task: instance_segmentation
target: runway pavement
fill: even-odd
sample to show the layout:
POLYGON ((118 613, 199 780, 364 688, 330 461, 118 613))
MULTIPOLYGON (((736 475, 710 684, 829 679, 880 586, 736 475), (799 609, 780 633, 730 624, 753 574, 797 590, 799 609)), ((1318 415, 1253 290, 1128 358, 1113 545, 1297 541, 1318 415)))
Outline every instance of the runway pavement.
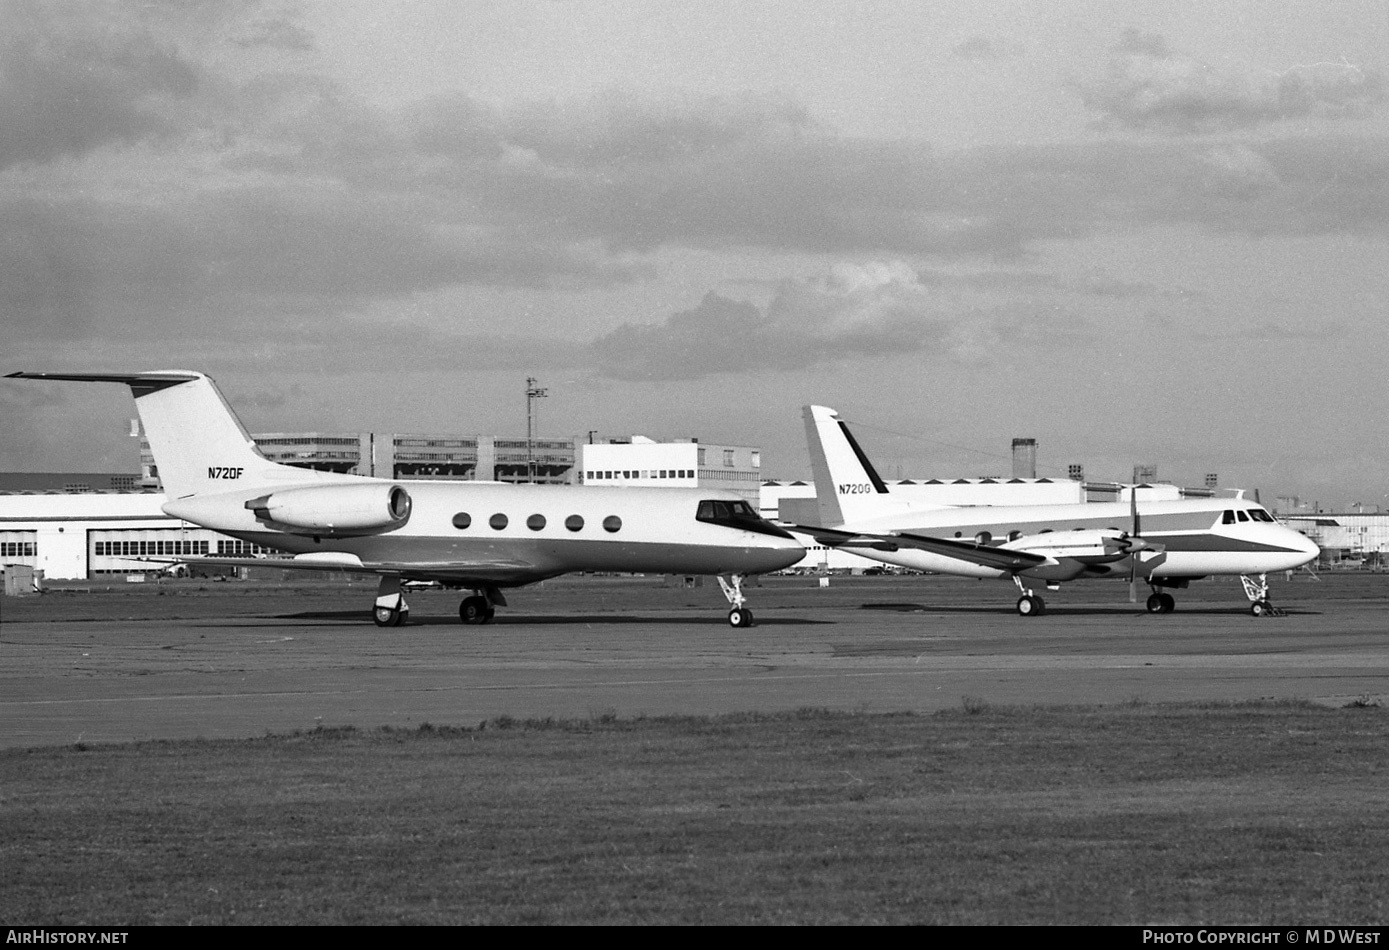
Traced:
POLYGON ((660 579, 574 578, 508 593, 512 604, 490 626, 464 627, 457 621, 457 592, 413 594, 410 626, 379 630, 366 617, 373 590, 360 584, 285 588, 185 583, 153 589, 56 593, 0 605, 0 747, 19 747, 154 739, 248 737, 328 726, 474 725, 494 718, 697 715, 818 708, 871 712, 937 710, 976 700, 1000 705, 1307 699, 1330 703, 1389 700, 1389 579, 1384 574, 1314 580, 1304 575, 1289 583, 1277 578, 1273 594, 1288 616, 1252 618, 1237 581, 1202 582, 1178 594, 1178 612, 1153 616, 1130 604, 1123 584, 1074 585, 1048 597, 1048 612, 1032 620, 1014 615, 1012 585, 943 578, 835 578, 823 590, 814 578, 776 578, 750 591, 758 627, 730 629, 717 587, 662 586, 660 579))

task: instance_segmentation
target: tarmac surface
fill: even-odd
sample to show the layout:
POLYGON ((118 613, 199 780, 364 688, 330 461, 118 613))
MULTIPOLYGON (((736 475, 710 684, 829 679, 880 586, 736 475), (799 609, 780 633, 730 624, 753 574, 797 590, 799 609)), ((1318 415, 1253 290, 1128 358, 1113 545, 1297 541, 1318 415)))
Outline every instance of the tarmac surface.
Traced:
POLYGON ((1300 699, 1335 704, 1389 701, 1389 574, 1311 575, 1272 578, 1272 600, 1287 611, 1284 616, 1253 618, 1237 578, 1199 582, 1177 596, 1177 612, 1154 616, 1129 603, 1125 583, 1090 582, 1047 593, 1048 612, 1034 619, 1016 616, 1012 584, 937 577, 884 577, 770 578, 748 591, 757 627, 731 629, 717 584, 688 587, 684 579, 573 577, 514 591, 491 625, 464 627, 456 618, 461 592, 413 592, 409 626, 377 629, 368 618, 375 586, 363 581, 175 581, 50 591, 42 597, 0 598, 0 748, 160 739, 253 737, 325 726, 470 726, 505 716, 517 719, 703 715, 819 708, 865 712, 931 711, 977 701, 1003 705, 1103 704, 1300 699))

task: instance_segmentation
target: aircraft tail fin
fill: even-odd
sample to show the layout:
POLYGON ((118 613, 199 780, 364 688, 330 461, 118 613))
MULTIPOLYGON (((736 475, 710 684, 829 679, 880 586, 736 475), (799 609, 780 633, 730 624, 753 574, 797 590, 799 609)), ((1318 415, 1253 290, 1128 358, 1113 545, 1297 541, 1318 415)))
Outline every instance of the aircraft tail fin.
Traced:
POLYGON ((262 486, 339 480, 343 478, 272 462, 261 453, 210 377, 193 371, 158 371, 128 374, 90 373, 12 373, 11 378, 120 383, 128 385, 135 397, 137 409, 157 465, 157 473, 170 500, 262 486))
POLYGON ((890 491, 834 409, 812 405, 802 408, 822 527, 832 527, 869 518, 899 506, 896 499, 889 501, 890 491))

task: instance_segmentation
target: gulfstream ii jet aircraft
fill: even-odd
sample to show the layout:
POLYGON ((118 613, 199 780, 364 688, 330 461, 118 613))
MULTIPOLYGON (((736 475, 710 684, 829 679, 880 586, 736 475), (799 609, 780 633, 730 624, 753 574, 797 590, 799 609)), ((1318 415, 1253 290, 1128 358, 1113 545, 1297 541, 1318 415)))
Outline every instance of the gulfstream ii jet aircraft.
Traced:
POLYGON ((1040 615, 1046 604, 1026 583, 1040 580, 1053 591, 1064 581, 1096 577, 1129 578, 1132 594, 1141 580, 1153 589, 1146 608, 1151 613, 1170 613, 1176 602, 1163 588, 1185 588, 1190 581, 1209 575, 1241 575, 1254 616, 1270 612, 1266 572, 1296 568, 1316 558, 1319 548, 1302 534, 1280 525, 1262 506, 1239 498, 1211 498, 1146 502, 1140 507, 1132 490, 1130 503, 957 507, 915 504, 892 495, 834 409, 808 405, 803 408, 821 525, 793 527, 811 534, 820 543, 891 564, 938 573, 985 578, 1012 578, 1020 593, 1016 611, 1023 616, 1040 615))
POLYGON ((805 551, 788 533, 759 517, 754 508, 734 493, 693 489, 588 487, 387 479, 313 471, 271 462, 263 457, 209 376, 188 370, 132 373, 11 373, 10 378, 120 383, 131 387, 168 499, 162 510, 173 517, 293 556, 278 560, 226 557, 187 559, 201 563, 356 572, 381 576, 372 616, 379 626, 397 626, 409 616, 401 582, 415 579, 474 591, 460 603, 460 618, 466 623, 486 623, 506 601, 500 591, 576 571, 716 574, 731 606, 728 622, 737 628, 753 625, 741 589, 742 578, 787 567, 801 559, 805 551))

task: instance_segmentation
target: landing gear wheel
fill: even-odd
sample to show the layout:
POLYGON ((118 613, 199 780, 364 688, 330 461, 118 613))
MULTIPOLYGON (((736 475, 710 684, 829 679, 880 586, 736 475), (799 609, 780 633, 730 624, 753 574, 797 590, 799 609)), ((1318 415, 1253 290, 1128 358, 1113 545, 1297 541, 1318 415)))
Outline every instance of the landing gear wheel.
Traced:
POLYGON ((1147 612, 1156 614, 1163 613, 1171 613, 1175 608, 1175 600, 1170 594, 1162 593, 1154 593, 1148 599, 1146 603, 1147 612))
POLYGON ((1025 617, 1040 616, 1045 610, 1045 603, 1043 599, 1035 595, 1026 594, 1022 596, 1017 603, 1016 608, 1019 615, 1025 617))
POLYGON ((377 606, 373 610, 373 618, 376 625, 382 627, 393 627, 402 625, 408 620, 409 610, 397 610, 393 608, 377 606))
POLYGON ((486 623, 491 620, 495 612, 491 607, 485 597, 475 595, 465 598, 460 605, 460 619, 465 624, 473 625, 486 623))
POLYGON ((745 608, 735 608, 729 612, 728 617, 729 624, 733 627, 738 628, 745 628, 754 626, 754 620, 752 612, 745 608))
POLYGON ((1271 605, 1268 601, 1262 600, 1257 600, 1251 604, 1250 609, 1251 614, 1256 617, 1260 617, 1271 611, 1271 605))

